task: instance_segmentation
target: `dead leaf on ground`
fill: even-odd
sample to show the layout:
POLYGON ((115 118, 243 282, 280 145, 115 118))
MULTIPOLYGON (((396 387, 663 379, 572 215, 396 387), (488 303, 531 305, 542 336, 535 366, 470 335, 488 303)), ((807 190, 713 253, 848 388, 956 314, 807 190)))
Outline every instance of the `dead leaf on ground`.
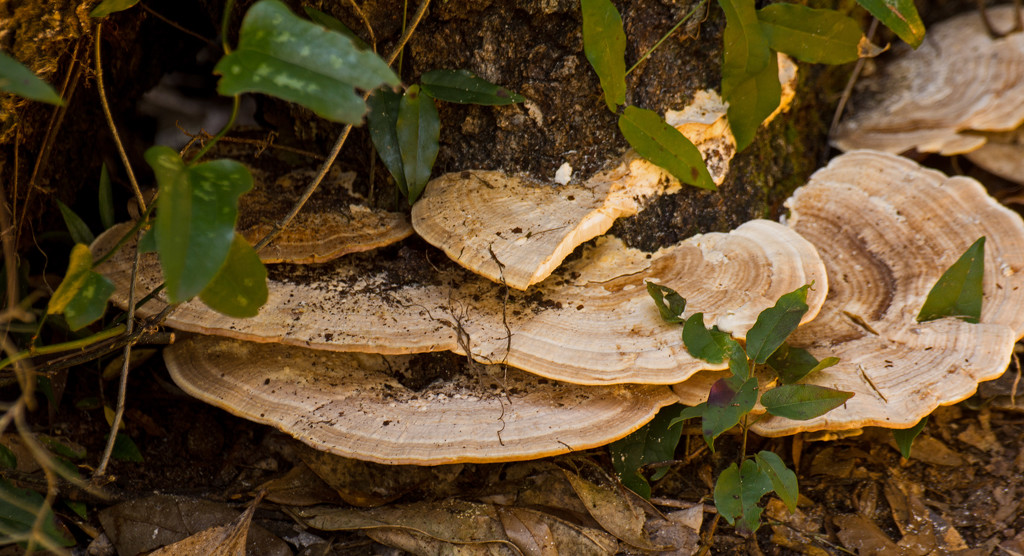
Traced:
POLYGON ((586 469, 580 469, 595 481, 587 480, 581 475, 564 469, 564 474, 590 514, 604 529, 626 543, 645 550, 665 550, 670 547, 660 547, 653 544, 644 529, 647 518, 643 507, 638 503, 641 499, 595 465, 586 465, 586 469))
MULTIPOLYGON (((102 510, 99 514, 99 519, 104 531, 117 549, 118 554, 137 554, 150 551, 179 541, 208 529, 229 523, 240 515, 226 504, 167 495, 156 495, 147 498, 129 501, 102 510)), ((290 549, 283 541, 262 527, 253 526, 247 545, 250 554, 272 556, 290 554, 290 549)))
POLYGON ((901 553, 899 547, 876 525, 872 521, 857 515, 843 515, 832 517, 833 521, 840 529, 837 534, 840 540, 846 548, 857 551, 861 556, 882 556, 901 553))
POLYGON ((304 463, 299 463, 284 475, 264 483, 260 488, 266 492, 266 500, 282 505, 295 506, 309 506, 319 504, 335 504, 340 503, 341 499, 336 492, 304 463))
POLYGON ((258 498, 251 503, 247 509, 229 524, 212 527, 190 536, 182 540, 152 552, 150 556, 172 556, 178 554, 205 554, 211 556, 247 556, 246 545, 253 514, 259 502, 258 498))

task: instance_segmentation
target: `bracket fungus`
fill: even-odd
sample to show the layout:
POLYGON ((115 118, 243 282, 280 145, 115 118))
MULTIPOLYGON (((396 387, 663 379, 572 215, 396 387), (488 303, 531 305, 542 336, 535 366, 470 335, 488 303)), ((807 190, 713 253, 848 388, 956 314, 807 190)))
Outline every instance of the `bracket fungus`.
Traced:
POLYGON ((165 362, 175 382, 190 395, 250 420, 274 426, 318 449, 348 457, 389 464, 437 465, 450 463, 511 461, 538 458, 604 445, 629 434, 654 417, 658 409, 676 401, 666 386, 618 385, 591 387, 555 382, 502 366, 467 366, 467 360, 451 357, 443 379, 420 385, 403 384, 402 372, 418 364, 413 356, 339 353, 194 335, 164 349, 165 362))
MULTIPOLYGON (((265 343, 281 343, 326 350, 400 354, 450 350, 485 363, 504 363, 552 379, 581 384, 641 383, 676 384, 708 365, 688 355, 677 330, 664 326, 643 282, 648 279, 673 288, 688 299, 688 313, 703 311, 707 322, 742 338, 760 312, 785 293, 810 282, 818 284, 808 297, 810 309, 803 321, 811 320, 824 300, 827 282, 823 265, 812 245, 782 224, 756 219, 731 232, 699 235, 652 254, 625 247, 619 240, 605 237, 528 294, 509 292, 507 301, 502 287, 443 261, 437 266, 428 259, 386 261, 379 257, 353 255, 321 265, 280 265, 269 269, 269 299, 256 318, 234 319, 215 312, 196 300, 180 305, 167 316, 166 324, 179 329, 265 343)), ((116 283, 115 303, 126 305, 133 258, 130 243, 96 269, 116 283)), ((142 256, 138 291, 149 291, 161 282, 155 254, 142 256)), ((106 253, 127 230, 124 224, 99 237, 93 247, 95 253, 106 253)), ((163 304, 155 300, 138 309, 143 317, 161 311, 163 304)))
MULTIPOLYGON (((818 248, 828 271, 830 292, 817 318, 799 328, 789 340, 792 345, 805 348, 817 358, 839 356, 840 363, 806 377, 802 382, 856 393, 842 406, 807 422, 769 416, 751 428, 761 435, 776 436, 805 431, 854 429, 866 426, 908 428, 939 406, 959 402, 974 393, 979 382, 1000 376, 1009 363, 1014 343, 1024 332, 1024 220, 989 196, 979 183, 967 177, 949 177, 898 156, 872 151, 855 151, 835 158, 785 203, 791 211, 790 226, 818 248), (977 238, 986 237, 981 323, 973 324, 951 317, 922 322, 916 319, 933 284, 977 238)), ((676 387, 682 398, 692 401, 693 392, 684 384, 676 387)))
POLYGON ((963 155, 970 161, 987 171, 1004 179, 1024 185, 1024 127, 1020 127, 1012 131, 986 134, 986 143, 979 148, 963 155))
MULTIPOLYGON (((577 246, 605 233, 617 219, 636 214, 648 199, 680 190, 680 183, 657 166, 630 151, 609 169, 598 173, 582 184, 557 185, 550 182, 509 175, 499 171, 464 171, 447 174, 429 182, 422 196, 412 209, 412 225, 422 238, 445 251, 456 262, 475 273, 518 290, 524 290, 548 277, 577 246)), ((723 183, 735 150, 735 142, 726 118, 726 106, 715 92, 700 91, 687 109, 667 114, 668 121, 695 144, 700 151, 716 184, 723 183)))
MULTIPOLYGON (((863 93, 854 102, 863 107, 842 123, 833 139, 834 144, 844 151, 867 148, 898 154, 913 149, 947 155, 970 152, 985 144, 986 136, 978 131, 1011 131, 1024 123, 1024 48, 1024 33, 1014 33, 994 39, 990 36, 980 15, 972 11, 930 27, 921 47, 912 51, 905 45, 898 49, 898 55, 877 74, 863 79, 863 93)), ((1014 5, 1004 5, 987 9, 989 15, 1001 29, 1010 28, 1015 20, 1014 5)))
MULTIPOLYGON (((273 241, 258 252, 263 263, 313 263, 326 261, 351 253, 371 250, 400 241, 414 233, 405 215, 368 207, 364 200, 351 193, 355 173, 333 171, 326 176, 318 189, 292 221, 273 241)), ((258 179, 254 188, 239 199, 238 232, 251 244, 256 244, 287 214, 303 189, 316 175, 316 170, 297 170, 284 175, 272 184, 258 179)))

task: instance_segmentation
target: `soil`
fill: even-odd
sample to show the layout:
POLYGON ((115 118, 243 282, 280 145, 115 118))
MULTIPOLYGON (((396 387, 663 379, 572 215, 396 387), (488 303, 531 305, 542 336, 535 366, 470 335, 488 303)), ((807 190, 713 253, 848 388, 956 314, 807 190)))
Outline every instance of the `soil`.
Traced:
MULTIPOLYGON (((724 436, 710 455, 696 430, 687 430, 667 474, 653 485, 652 499, 663 512, 702 505, 701 540, 713 553, 822 554, 1024 553, 1024 420, 1021 408, 1007 400, 1013 376, 966 402, 934 413, 910 459, 902 460, 888 431, 868 430, 856 437, 823 440, 804 435, 783 439, 749 438, 746 450, 773 449, 798 470, 802 495, 795 515, 770 502, 762 529, 754 536, 740 535, 713 514, 713 478, 735 458, 742 445, 739 435, 724 436)), ((576 0, 436 1, 406 49, 400 77, 409 85, 432 68, 465 68, 528 97, 525 105, 487 107, 441 103, 442 135, 434 175, 471 168, 498 169, 550 179, 565 161, 573 166, 573 179, 582 181, 628 148, 601 97, 598 79, 582 54, 581 23, 576 0)), ((142 462, 113 460, 100 497, 62 482, 57 513, 82 550, 91 543, 96 554, 113 549, 101 540, 116 533, 98 516, 122 503, 161 492, 243 508, 260 485, 306 468, 345 467, 328 489, 314 475, 296 479, 305 501, 342 505, 437 503, 453 496, 494 499, 499 479, 543 469, 501 464, 395 468, 351 461, 329 462, 275 430, 246 421, 186 396, 170 379, 157 356, 132 371, 127 394, 125 431, 139 448, 142 462), (86 517, 75 516, 67 502, 85 502, 86 517)), ((63 269, 57 267, 70 246, 53 199, 67 203, 98 231, 95 186, 102 161, 112 170, 119 219, 127 216, 128 184, 98 105, 95 76, 89 73, 94 27, 86 15, 95 2, 56 1, 42 14, 31 1, 0 2, 0 46, 54 84, 69 76, 71 105, 57 126, 59 139, 47 139, 51 110, 5 97, 0 108, 0 175, 18 185, 3 192, 21 226, 18 245, 25 285, 56 284, 63 269)), ((830 156, 826 132, 849 69, 801 65, 794 106, 760 132, 756 141, 736 158, 720 195, 689 188, 656 200, 637 216, 620 221, 610 231, 638 249, 654 250, 703 231, 726 231, 751 218, 780 216, 784 198, 830 156)), ((148 10, 136 8, 104 20, 103 51, 106 89, 135 169, 146 169, 140 153, 152 143, 159 124, 142 113, 170 108, 142 95, 171 75, 180 101, 187 126, 215 104, 210 70, 219 56, 207 42, 182 33, 148 10)), ((699 88, 715 88, 720 79, 722 12, 715 6, 666 40, 628 79, 628 101, 656 111, 682 108, 699 88)), ((53 373, 54 399, 40 397, 28 420, 35 430, 85 451, 75 462, 85 477, 97 466, 109 429, 102 407, 116 399, 116 381, 103 376, 110 357, 53 373)), ((325 153, 341 129, 293 105, 260 97, 247 116, 268 143, 298 149, 262 169, 274 176, 318 162, 303 153, 325 153)), ((288 511, 299 497, 262 503, 254 521, 288 543, 287 549, 318 554, 395 554, 364 532, 330 532, 297 526, 288 511)), ((628 39, 627 63, 632 63, 698 3, 640 0, 618 3, 628 39)), ((385 208, 400 208, 386 170, 372 159, 367 133, 357 127, 337 166, 356 173, 355 191, 385 208)), ((444 255, 414 238, 363 259, 385 258, 394 280, 432 280, 431 267, 422 260, 444 261, 444 255)), ((161 16, 214 41, 223 1, 195 1, 155 5, 161 16)), ((401 31, 401 1, 367 0, 359 3, 382 53, 389 50, 401 31)), ((422 389, 451 369, 447 355, 420 355, 417 371, 400 377, 407 388, 422 389)), ((18 468, 4 475, 19 486, 45 491, 45 481, 23 452, 18 468)), ((337 17, 366 38, 364 21, 343 2, 305 2, 337 17)), ((963 2, 933 1, 923 13, 927 23, 965 9, 963 2)), ((610 471, 613 466, 605 449, 576 453, 610 471)), ((40 338, 45 344, 66 341, 72 333, 50 325, 40 338)), ((239 1, 235 9, 234 29, 252 1, 239 1)), ((5 401, 18 397, 16 384, 3 388, 5 401)), ((11 336, 27 342, 34 328, 11 336)), ((572 467, 572 460, 554 459, 552 465, 572 467)))

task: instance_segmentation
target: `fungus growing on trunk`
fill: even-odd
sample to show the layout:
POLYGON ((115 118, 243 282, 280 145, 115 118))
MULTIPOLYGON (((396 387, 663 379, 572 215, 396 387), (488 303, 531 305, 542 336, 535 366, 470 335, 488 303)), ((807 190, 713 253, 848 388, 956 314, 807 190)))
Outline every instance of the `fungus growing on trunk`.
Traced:
MULTIPOLYGON (((902 44, 894 57, 878 74, 863 79, 861 94, 855 97, 854 104, 859 107, 838 129, 832 142, 842 150, 868 148, 893 153, 901 153, 913 149, 947 155, 970 152, 986 144, 986 136, 978 131, 1011 131, 1024 123, 1024 48, 1024 33, 1014 33, 998 39, 991 38, 979 13, 970 12, 930 27, 922 45, 914 51, 902 44)), ((988 13, 1001 29, 1009 29, 1015 20, 1014 5, 1004 5, 989 9, 988 13)))
POLYGON ((194 336, 178 342, 164 350, 165 361, 174 381, 190 395, 247 419, 274 426, 316 448, 342 456, 389 464, 433 465, 466 462, 512 461, 544 457, 603 445, 629 434, 651 419, 660 408, 676 401, 666 386, 622 385, 591 387, 555 382, 513 369, 475 365, 470 370, 465 359, 444 357, 442 379, 419 384, 402 376, 413 366, 425 366, 411 356, 341 353, 269 344, 258 344, 208 336, 194 336))
MULTIPOLYGON (((522 291, 548 277, 577 246, 605 233, 616 219, 635 215, 648 199, 679 190, 680 184, 666 172, 631 151, 609 169, 596 174, 584 183, 563 185, 492 171, 463 171, 444 175, 429 182, 423 195, 412 209, 412 224, 418 234, 472 272, 522 291)), ((726 118, 726 107, 716 93, 700 91, 692 104, 682 111, 668 113, 667 120, 696 145, 700 151, 716 184, 723 183, 735 150, 735 142, 726 118)))
MULTIPOLYGON (((802 382, 856 393, 847 403, 820 417, 801 422, 768 415, 751 428, 761 435, 776 436, 805 431, 854 429, 866 426, 908 428, 939 406, 961 401, 975 392, 978 382, 998 377, 1007 368, 1015 342, 1024 332, 1024 220, 987 195, 983 187, 971 178, 949 177, 904 158, 874 151, 854 151, 834 159, 785 203, 791 212, 789 226, 817 246, 828 270, 830 294, 816 319, 800 327, 789 340, 792 346, 805 348, 817 358, 839 356, 840 363, 807 376, 802 382), (973 324, 951 317, 923 322, 916 321, 929 292, 940 277, 975 240, 986 237, 981 323, 973 324)), ((694 402, 695 391, 685 384, 675 387, 683 399, 694 402)))
MULTIPOLYGON (((355 173, 331 171, 304 207, 278 237, 258 252, 263 263, 314 263, 328 261, 347 254, 371 250, 400 241, 411 235, 413 230, 404 214, 368 207, 362 199, 351 193, 355 173)), ((239 211, 238 232, 251 244, 256 244, 287 214, 302 191, 315 175, 316 170, 297 170, 284 175, 272 184, 257 180, 253 189, 239 199, 239 211)))
MULTIPOLYGON (((503 287, 449 264, 436 265, 421 252, 422 259, 385 261, 378 257, 352 255, 323 265, 271 267, 268 301, 255 319, 234 319, 215 312, 196 300, 181 305, 169 314, 165 323, 179 329, 265 343, 281 343, 325 350, 399 354, 450 350, 486 363, 504 363, 552 379, 583 384, 641 383, 674 384, 708 366, 686 352, 678 331, 664 326, 644 287, 647 279, 668 286, 688 298, 687 314, 703 311, 707 322, 742 338, 762 310, 773 305, 778 297, 807 283, 816 283, 807 300, 810 308, 803 321, 811 320, 824 300, 827 282, 823 265, 812 245, 782 224, 757 219, 730 232, 699 235, 652 254, 629 248, 613 238, 604 239, 527 294, 511 292, 506 305, 503 287)), ((97 269, 116 283, 115 303, 126 305, 134 245, 129 244, 97 269)), ((138 290, 147 292, 161 282, 155 254, 143 255, 138 290)), ((106 253, 126 230, 124 224, 103 234, 94 245, 94 253, 106 253)), ((164 305, 156 300, 141 307, 137 314, 144 316, 160 311, 164 305)))

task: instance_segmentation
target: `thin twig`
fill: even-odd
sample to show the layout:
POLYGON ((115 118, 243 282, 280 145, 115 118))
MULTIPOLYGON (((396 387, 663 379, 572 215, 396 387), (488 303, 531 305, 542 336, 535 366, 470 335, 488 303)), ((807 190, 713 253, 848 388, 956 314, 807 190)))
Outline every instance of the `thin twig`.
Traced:
MULTIPOLYGON (((27 185, 26 198, 22 207, 21 216, 17 223, 17 229, 16 240, 21 234, 21 227, 25 221, 32 194, 36 188, 35 183, 39 173, 48 160, 57 132, 60 128, 75 91, 85 63, 78 60, 78 55, 81 44, 87 39, 83 36, 75 45, 72 55, 72 65, 65 77, 61 87, 60 97, 65 101, 61 106, 55 107, 48 123, 45 136, 27 185)), ((17 197, 17 182, 15 182, 15 204, 17 197)), ((12 209, 12 215, 17 213, 15 205, 12 209)))
POLYGON ((95 39, 95 74, 99 99, 107 122, 109 126, 115 143, 123 163, 138 204, 142 212, 146 211, 147 204, 135 176, 126 152, 122 143, 110 110, 104 90, 101 56, 101 37, 102 23, 98 23, 96 28, 95 39))
POLYGON ((188 29, 148 7, 147 4, 139 3, 143 10, 172 27, 207 44, 216 48, 220 46, 217 42, 201 35, 198 33, 188 29))
MULTIPOLYGON (((833 136, 838 126, 839 122, 849 98, 851 97, 853 88, 866 62, 866 58, 863 57, 858 59, 843 92, 830 126, 829 133, 829 137, 833 136)), ((872 21, 866 37, 868 41, 872 40, 876 31, 879 22, 877 18, 872 21)))
POLYGON ((2 165, 0 165, 0 235, 5 263, 7 294, 7 303, 5 312, 10 313, 11 317, 27 323, 32 315, 26 311, 20 310, 18 291, 17 257, 15 245, 14 228, 7 202, 2 174, 2 165))
POLYGON ((352 8, 360 18, 367 30, 370 40, 370 44, 374 52, 376 52, 376 41, 375 34, 368 18, 358 4, 353 0, 348 0, 352 8))
MULTIPOLYGON (((130 366, 130 359, 133 342, 127 342, 124 347, 123 358, 116 409, 111 428, 111 432, 99 464, 93 476, 94 481, 104 475, 112 453, 123 417, 126 396, 127 382, 130 366)), ((126 335, 131 336, 134 331, 134 320, 136 284, 141 255, 139 249, 135 249, 134 259, 129 287, 128 313, 126 325, 126 335)))
POLYGON ((627 76, 642 63, 666 40, 677 31, 680 26, 691 18, 695 14, 697 10, 703 7, 707 0, 702 0, 684 16, 665 34, 638 59, 625 73, 627 76))
MULTIPOLYGON (((344 128, 318 172, 316 176, 303 192, 298 200, 286 216, 279 221, 275 223, 273 227, 254 247, 257 252, 275 239, 280 233, 295 217, 318 187, 335 161, 353 126, 349 124, 344 128)), ((387 63, 391 65, 403 49, 424 16, 430 0, 423 0, 414 15, 410 25, 403 34, 387 58, 387 63)), ((365 103, 372 91, 368 91, 362 96, 365 103)))

